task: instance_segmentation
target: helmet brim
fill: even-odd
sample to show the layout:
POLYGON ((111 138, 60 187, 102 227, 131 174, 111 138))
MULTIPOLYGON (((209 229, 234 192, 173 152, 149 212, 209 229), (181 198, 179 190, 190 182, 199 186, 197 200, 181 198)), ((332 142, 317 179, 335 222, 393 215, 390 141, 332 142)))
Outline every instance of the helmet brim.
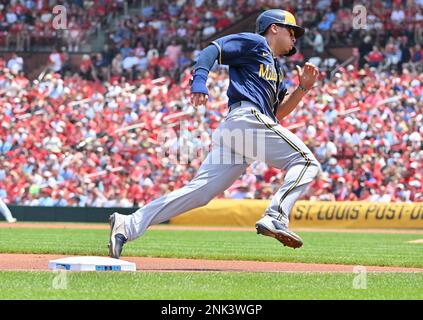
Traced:
MULTIPOLYGON (((305 32, 305 29, 297 25, 287 24, 278 23, 274 23, 274 24, 286 27, 292 28, 294 31, 294 35, 296 39, 297 39, 303 36, 305 32)), ((267 30, 270 26, 270 24, 266 29, 261 32, 260 33, 257 29, 256 32, 257 33, 261 35, 264 35, 267 30)))
POLYGON ((294 30, 294 35, 296 39, 297 39, 303 36, 305 32, 305 29, 297 25, 287 24, 280 24, 283 26, 291 28, 294 30))
POLYGON ((296 26, 291 26, 294 30, 294 34, 296 39, 297 39, 303 36, 305 32, 305 29, 299 26, 294 25, 296 26))

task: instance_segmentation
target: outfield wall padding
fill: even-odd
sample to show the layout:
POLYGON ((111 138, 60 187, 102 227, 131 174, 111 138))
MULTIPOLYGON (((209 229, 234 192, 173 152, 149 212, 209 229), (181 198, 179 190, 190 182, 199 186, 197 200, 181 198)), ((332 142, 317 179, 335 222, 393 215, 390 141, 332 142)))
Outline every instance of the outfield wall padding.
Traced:
POLYGON ((8 205, 14 217, 18 218, 18 221, 45 222, 91 222, 108 223, 108 218, 110 214, 117 211, 123 214, 131 214, 139 208, 105 208, 83 207, 53 207, 31 206, 22 206, 8 205))
MULTIPOLYGON (((290 220, 290 226, 295 227, 320 227, 365 228, 399 228, 414 229, 423 228, 423 203, 383 203, 361 202, 328 202, 298 201, 294 207, 290 220)), ((268 205, 270 201, 260 200, 223 200, 213 200, 207 206, 193 210, 172 219, 169 223, 179 225, 240 226, 254 226, 256 221, 261 217, 268 205)))
MULTIPOLYGON (((359 228, 394 228, 423 229, 423 203, 382 203, 360 202, 324 202, 298 201, 294 207, 291 217, 290 227, 336 227, 359 228)), ((267 208, 269 201, 263 200, 241 200, 217 199, 210 202, 207 206, 193 210, 171 219, 170 223, 177 225, 231 226, 244 226, 253 227, 256 221, 260 218, 267 208)), ((100 208, 78 207, 38 207, 9 205, 12 214, 20 221, 81 222, 94 222, 107 223, 109 214, 117 211, 123 214, 131 214, 139 208, 100 208)))

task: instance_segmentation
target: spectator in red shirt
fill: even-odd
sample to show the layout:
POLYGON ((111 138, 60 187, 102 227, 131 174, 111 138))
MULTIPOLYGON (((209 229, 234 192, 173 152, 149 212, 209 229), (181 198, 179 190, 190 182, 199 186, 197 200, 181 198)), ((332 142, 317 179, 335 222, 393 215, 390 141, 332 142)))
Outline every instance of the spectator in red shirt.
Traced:
POLYGON ((365 57, 365 60, 369 62, 370 67, 379 67, 384 60, 384 57, 382 53, 377 46, 373 46, 373 50, 365 57))

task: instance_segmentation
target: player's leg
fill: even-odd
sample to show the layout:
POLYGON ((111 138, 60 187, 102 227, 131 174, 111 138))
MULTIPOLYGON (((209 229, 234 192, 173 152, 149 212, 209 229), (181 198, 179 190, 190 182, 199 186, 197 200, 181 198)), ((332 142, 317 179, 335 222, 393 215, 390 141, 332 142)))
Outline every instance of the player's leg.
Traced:
POLYGON ((16 220, 12 215, 10 210, 1 198, 0 201, 0 212, 5 218, 7 222, 11 223, 16 222, 16 220))
POLYGON ((266 162, 271 165, 277 168, 286 170, 286 172, 283 184, 273 197, 270 204, 266 210, 264 217, 257 222, 256 226, 258 233, 274 237, 285 245, 295 248, 302 247, 302 241, 300 237, 288 229, 290 215, 294 205, 320 171, 320 165, 314 156, 304 143, 294 134, 280 125, 271 122, 270 119, 255 112, 256 119, 268 128, 266 135, 266 162))
POLYGON ((213 153, 218 152, 213 150, 207 157, 201 166, 195 178, 183 187, 153 201, 126 218, 125 223, 128 239, 133 240, 141 236, 150 225, 157 224, 168 220, 175 216, 185 212, 205 205, 216 196, 226 190, 242 173, 248 164, 220 164, 213 161, 213 153))
POLYGON ((233 153, 222 145, 222 148, 213 147, 212 151, 208 155, 199 169, 195 178, 182 188, 168 194, 151 202, 130 215, 126 216, 115 213, 110 217, 111 230, 109 244, 109 256, 119 259, 124 243, 129 240, 134 240, 142 235, 151 224, 159 224, 187 211, 206 205, 209 201, 229 187, 242 173, 248 165, 245 161, 232 162, 224 161, 227 156, 233 153))
POLYGON ((250 156, 251 158, 265 162, 270 165, 287 171, 285 177, 283 184, 272 199, 270 204, 266 210, 264 217, 258 221, 256 227, 259 233, 274 237, 286 245, 294 247, 298 247, 302 245, 301 239, 296 235, 288 230, 289 218, 294 204, 319 172, 320 166, 312 153, 298 137, 291 132, 260 112, 255 108, 244 108, 237 112, 237 117, 233 117, 231 122, 226 126, 239 128, 243 133, 249 130, 253 133, 244 135, 254 140, 245 142, 249 145, 255 144, 264 146, 256 156, 250 156))
POLYGON ((232 117, 222 127, 227 128, 233 133, 235 128, 239 129, 243 134, 245 141, 244 145, 236 144, 233 149, 239 153, 244 153, 248 146, 258 146, 257 153, 249 152, 248 158, 262 161, 274 167, 286 170, 284 183, 275 195, 265 213, 279 220, 287 226, 289 221, 289 215, 296 201, 307 188, 320 171, 320 165, 313 154, 303 142, 294 134, 254 108, 245 108, 245 110, 236 109, 237 114, 232 117))

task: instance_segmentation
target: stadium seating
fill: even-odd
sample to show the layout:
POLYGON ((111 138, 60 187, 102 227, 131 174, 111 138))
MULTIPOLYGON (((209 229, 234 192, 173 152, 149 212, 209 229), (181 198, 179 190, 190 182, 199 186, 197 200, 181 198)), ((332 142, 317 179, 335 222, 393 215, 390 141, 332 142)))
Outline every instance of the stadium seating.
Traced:
MULTIPOLYGON (((0 61, 0 196, 9 203, 28 205, 69 206, 137 206, 180 187, 193 178, 209 147, 211 134, 226 114, 227 68, 215 66, 209 81, 210 101, 206 108, 194 109, 189 102, 190 67, 198 56, 204 39, 236 21, 239 15, 247 15, 264 6, 273 6, 277 1, 199 1, 176 1, 149 6, 147 1, 141 15, 129 16, 111 30, 103 52, 84 54, 77 68, 68 64, 69 46, 50 54, 49 71, 37 80, 30 79, 18 53, 0 61), (180 153, 183 141, 198 153, 192 157, 180 153), (216 10, 196 11, 199 3, 216 4, 216 10)), ((391 9, 385 1, 371 1, 379 9, 370 20, 372 28, 358 31, 338 22, 351 14, 349 10, 341 9, 340 1, 313 1, 283 1, 294 12, 301 13, 302 23, 316 34, 323 33, 324 46, 340 44, 342 33, 351 34, 348 41, 357 47, 357 60, 332 72, 337 64, 315 50, 316 57, 320 58, 322 74, 318 84, 282 124, 297 134, 311 149, 322 165, 322 173, 303 198, 321 200, 422 201, 423 183, 423 115, 423 80, 421 38, 422 9, 416 3, 406 6, 397 0, 391 9), (333 21, 332 11, 337 17, 328 30, 319 30, 320 21, 333 21), (398 19, 407 26, 399 29, 398 19)), ((281 184, 284 172, 255 162, 240 179, 218 197, 269 199, 281 184)), ((78 25, 80 8, 77 2, 90 7, 89 14, 105 25, 108 18, 94 13, 101 12, 120 16, 123 10, 122 1, 68 1, 74 13, 73 23, 78 25)), ((297 85, 294 64, 303 64, 305 57, 300 53, 285 61, 287 85, 291 89, 297 85)), ((7 13, 14 12, 18 17, 29 11, 16 1, 2 7, 0 18, 2 30, 8 30, 7 13)), ((46 9, 32 10, 36 23, 46 9)), ((313 40, 311 35, 309 41, 301 42, 301 48, 307 48, 313 40)), ((47 40, 31 38, 30 45, 47 40)), ((87 36, 91 33, 89 25, 82 28, 87 36)), ((342 1, 345 6, 353 1, 342 1)))

